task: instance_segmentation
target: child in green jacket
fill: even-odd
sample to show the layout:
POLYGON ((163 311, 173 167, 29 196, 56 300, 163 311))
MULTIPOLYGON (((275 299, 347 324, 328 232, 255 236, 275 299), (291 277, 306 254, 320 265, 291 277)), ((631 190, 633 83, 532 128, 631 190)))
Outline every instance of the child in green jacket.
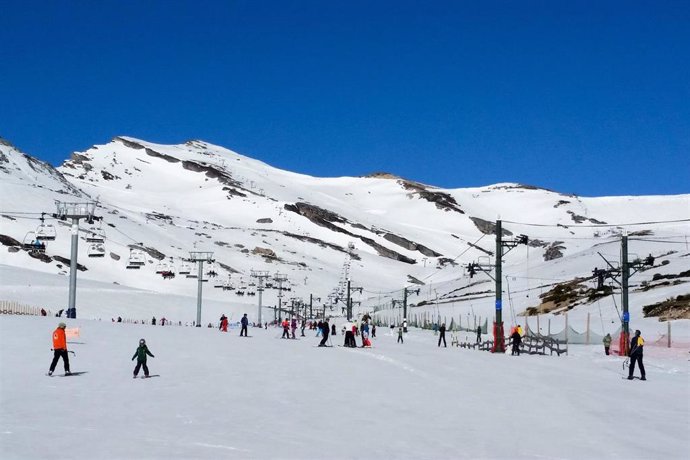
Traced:
POLYGON ((132 360, 137 359, 137 363, 133 374, 133 378, 136 378, 141 367, 143 367, 145 377, 149 377, 149 370, 146 363, 147 359, 147 355, 152 357, 156 357, 149 351, 146 344, 145 339, 141 338, 139 342, 139 346, 133 355, 132 360))

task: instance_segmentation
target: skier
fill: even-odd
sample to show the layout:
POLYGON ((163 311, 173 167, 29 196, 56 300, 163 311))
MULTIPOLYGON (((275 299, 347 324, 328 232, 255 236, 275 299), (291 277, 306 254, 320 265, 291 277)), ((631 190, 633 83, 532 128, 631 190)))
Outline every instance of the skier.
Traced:
POLYGON ((372 338, 375 338, 376 336, 376 324, 372 324, 372 338))
POLYGON ((68 355, 66 337, 65 331, 66 325, 65 323, 61 322, 53 333, 53 346, 54 356, 49 369, 48 375, 51 376, 55 368, 60 357, 62 357, 65 371, 65 375, 71 375, 68 355))
POLYGON ((303 319, 301 323, 301 337, 305 337, 305 329, 307 325, 307 323, 305 319, 303 319))
POLYGON ((151 325, 154 325, 155 327, 156 323, 156 319, 155 316, 152 318, 151 325))
POLYGON ((149 377, 149 370, 146 363, 147 361, 147 356, 155 357, 149 350, 146 344, 145 339, 141 338, 139 342, 139 345, 132 358, 132 362, 136 357, 137 363, 133 373, 133 378, 136 378, 141 367, 143 367, 145 377, 149 377))
POLYGON ((316 337, 319 337, 322 333, 323 327, 323 323, 320 319, 317 324, 317 329, 316 337))
POLYGON ((643 363, 643 352, 644 340, 641 336, 640 330, 636 330, 634 336, 631 341, 630 348, 630 363, 628 380, 633 380, 633 375, 635 368, 635 363, 638 362, 641 375, 641 380, 646 380, 646 375, 643 363))
POLYGON ((444 324, 443 322, 439 329, 439 335, 438 346, 439 348, 442 340, 445 348, 446 347, 447 347, 445 336, 446 328, 445 322, 444 324))
POLYGON ((337 334, 336 331, 336 327, 334 322, 331 326, 331 335, 335 336, 337 334))
POLYGON ((290 324, 289 324, 287 318, 283 320, 282 325, 283 329, 283 333, 281 338, 290 338, 289 329, 290 324))
POLYGON ((247 331, 248 321, 247 314, 245 313, 242 318, 241 321, 241 329, 240 336, 248 337, 247 336, 247 331))
POLYGON ((345 339, 344 346, 347 347, 356 347, 356 343, 354 334, 355 326, 353 323, 349 322, 345 324, 345 339))
POLYGON ((477 329, 477 336, 476 343, 481 343, 481 336, 482 330, 481 326, 478 326, 477 329))
POLYGON ((220 324, 219 329, 223 332, 227 332, 228 326, 228 319, 223 313, 220 319, 220 324))
POLYGON ((404 343, 403 336, 403 327, 404 326, 400 325, 398 327, 398 337, 397 342, 400 343, 404 343))
POLYGON ((605 350, 605 355, 607 355, 607 357, 610 353, 610 347, 612 340, 610 333, 607 333, 605 337, 603 338, 603 342, 605 350))
POLYGON ((321 325, 322 339, 318 346, 323 347, 327 346, 326 343, 329 337, 330 326, 329 325, 327 320, 321 323, 321 325))
POLYGON ((511 355, 515 355, 519 356, 520 354, 520 347, 522 338, 517 329, 516 329, 511 336, 512 342, 512 348, 511 355))
POLYGON ((297 320, 293 317, 290 323, 291 333, 291 337, 292 339, 296 339, 295 333, 297 326, 297 320))
POLYGON ((368 333, 364 332, 362 332, 362 342, 363 340, 362 348, 371 348, 371 342, 369 339, 368 333))

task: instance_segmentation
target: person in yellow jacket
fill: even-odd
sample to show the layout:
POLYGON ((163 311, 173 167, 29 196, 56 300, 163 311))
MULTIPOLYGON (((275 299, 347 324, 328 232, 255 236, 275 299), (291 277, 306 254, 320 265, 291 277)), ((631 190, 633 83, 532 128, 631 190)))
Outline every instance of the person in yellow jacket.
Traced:
POLYGON ((630 363, 628 380, 633 380, 633 375, 635 368, 636 361, 639 365, 639 367, 641 374, 641 380, 646 380, 646 376, 644 367, 643 362, 643 352, 644 340, 641 336, 640 330, 636 330, 634 336, 631 341, 630 348, 630 363))
POLYGON ((71 374, 70 369, 67 347, 66 336, 65 330, 66 326, 65 322, 61 322, 53 333, 53 346, 54 356, 49 369, 48 375, 52 376, 54 370, 60 357, 62 357, 64 365, 65 373, 67 375, 71 374))
POLYGON ((524 332, 522 326, 518 324, 516 329, 518 333, 521 337, 524 336, 524 332))

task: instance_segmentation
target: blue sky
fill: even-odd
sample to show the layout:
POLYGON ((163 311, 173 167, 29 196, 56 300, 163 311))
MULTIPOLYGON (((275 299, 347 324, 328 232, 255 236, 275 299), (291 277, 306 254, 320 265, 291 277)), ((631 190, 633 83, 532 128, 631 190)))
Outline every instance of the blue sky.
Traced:
POLYGON ((361 175, 381 170, 442 187, 480 186, 498 182, 520 182, 584 196, 690 193, 690 8, 690 1, 633 1, 360 1, 356 0, 288 1, 8 1, 3 2, 0 32, 0 134, 28 153, 57 165, 73 152, 106 142, 119 134, 161 143, 175 143, 201 138, 285 169, 320 176, 361 175))

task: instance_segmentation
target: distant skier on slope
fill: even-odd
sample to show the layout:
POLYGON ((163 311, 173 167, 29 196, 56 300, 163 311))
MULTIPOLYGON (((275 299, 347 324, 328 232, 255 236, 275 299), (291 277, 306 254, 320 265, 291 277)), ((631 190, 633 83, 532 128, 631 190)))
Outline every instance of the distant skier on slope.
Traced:
POLYGON ((337 335, 336 329, 335 322, 331 325, 331 335, 335 336, 336 335, 337 335))
POLYGON ((247 314, 245 313, 242 318, 241 321, 241 329, 240 336, 242 336, 247 337, 247 333, 248 321, 247 314))
POLYGON ((476 343, 481 343, 481 338, 482 330, 481 326, 478 326, 477 329, 477 334, 476 343))
POLYGON ((638 362, 641 375, 641 380, 646 380, 646 376, 645 369, 643 363, 643 352, 644 340, 641 336, 640 330, 636 330, 634 336, 631 341, 630 348, 630 363, 628 380, 633 380, 633 376, 635 368, 635 363, 638 362))
POLYGON ((403 334, 403 328, 402 324, 398 326, 398 336, 397 343, 403 343, 404 345, 403 334))
POLYGON ((520 354, 520 347, 522 339, 521 335, 520 334, 517 329, 512 333, 511 337, 512 341, 512 346, 511 355, 515 355, 519 356, 520 354))
POLYGON ((296 332, 297 326, 297 322, 296 318, 293 317, 290 324, 291 332, 291 337, 292 339, 296 339, 295 330, 296 332))
POLYGON ((446 326, 443 322, 439 329, 439 334, 438 347, 440 347, 441 343, 442 340, 445 348, 446 347, 447 347, 445 335, 446 330, 446 326))
POLYGON ((136 378, 141 367, 143 367, 145 377, 149 377, 149 370, 146 363, 147 361, 147 356, 155 357, 149 350, 146 344, 145 339, 141 338, 139 342, 139 345, 132 358, 132 362, 136 357, 137 362, 136 366, 133 372, 133 378, 136 378))
POLYGON ((223 313, 220 319, 220 324, 219 329, 223 332, 227 332, 228 328, 228 319, 223 313))
POLYGON ((605 355, 610 355, 610 347, 612 340, 610 333, 607 333, 602 342, 603 342, 605 350, 605 355))
POLYGON ((283 320, 282 325, 283 329, 283 333, 281 338, 285 338, 289 339, 290 338, 289 329, 290 324, 287 318, 283 320))
POLYGON ((66 323, 61 322, 53 333, 53 346, 54 356, 49 369, 48 376, 52 375, 55 368, 60 357, 62 357, 65 371, 66 376, 70 374, 70 366, 68 356, 66 337, 65 331, 66 327, 66 323))
POLYGON ((330 329, 330 326, 327 320, 322 323, 320 322, 321 325, 322 339, 318 346, 323 347, 327 346, 326 343, 328 341, 330 329))

